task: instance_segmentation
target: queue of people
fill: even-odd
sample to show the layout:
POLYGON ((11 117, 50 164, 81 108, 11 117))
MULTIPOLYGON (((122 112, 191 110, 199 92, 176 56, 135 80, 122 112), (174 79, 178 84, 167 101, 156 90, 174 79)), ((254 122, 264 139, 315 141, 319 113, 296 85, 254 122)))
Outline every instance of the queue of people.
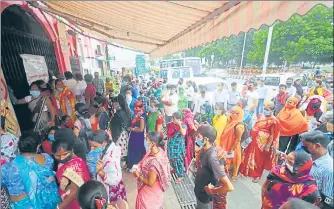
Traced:
POLYGON ((189 80, 185 83, 182 78, 177 85, 169 85, 167 80, 156 80, 149 84, 140 82, 127 75, 120 81, 102 80, 98 74, 76 75, 66 72, 66 80, 55 79, 47 83, 40 81, 33 82, 30 86, 30 95, 18 100, 13 94, 15 105, 29 103, 34 128, 22 134, 19 139, 6 135, 1 136, 1 146, 8 146, 5 139, 13 145, 10 153, 0 153, 8 157, 2 162, 2 187, 6 189, 7 198, 11 207, 16 209, 29 208, 77 209, 84 208, 128 208, 127 195, 121 169, 132 173, 137 180, 138 193, 135 203, 137 209, 159 209, 163 207, 163 195, 169 186, 172 178, 172 173, 176 177, 175 183, 182 183, 190 168, 196 166, 195 191, 198 209, 216 208, 225 209, 227 204, 227 193, 234 190, 233 182, 238 180, 240 175, 252 178, 254 183, 258 183, 265 169, 271 171, 262 187, 262 208, 284 208, 292 198, 297 198, 326 209, 333 205, 333 153, 333 103, 328 95, 322 98, 326 89, 320 86, 312 89, 313 93, 304 93, 299 87, 298 81, 289 80, 286 85, 281 85, 278 95, 271 101, 267 100, 268 91, 262 79, 247 81, 242 92, 238 92, 236 83, 231 83, 231 92, 223 89, 224 83, 217 84, 214 101, 209 97, 206 86, 197 86, 189 80))

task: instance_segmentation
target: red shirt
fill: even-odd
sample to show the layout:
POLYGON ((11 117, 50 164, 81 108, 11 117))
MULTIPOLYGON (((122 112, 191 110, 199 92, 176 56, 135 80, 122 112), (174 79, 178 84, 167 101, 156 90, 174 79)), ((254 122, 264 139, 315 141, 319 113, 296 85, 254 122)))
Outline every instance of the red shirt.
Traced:
POLYGON ((42 145, 43 151, 48 154, 53 155, 52 149, 52 145, 49 140, 44 140, 41 145, 42 145))
POLYGON ((96 90, 94 86, 92 84, 88 84, 85 90, 85 99, 87 107, 89 107, 93 105, 93 101, 96 95, 96 90))

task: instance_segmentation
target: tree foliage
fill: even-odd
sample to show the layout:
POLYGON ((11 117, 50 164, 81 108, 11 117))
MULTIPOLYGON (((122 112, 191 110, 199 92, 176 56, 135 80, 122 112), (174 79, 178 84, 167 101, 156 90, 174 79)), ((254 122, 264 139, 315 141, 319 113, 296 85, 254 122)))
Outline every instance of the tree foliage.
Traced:
MULTIPOLYGON (((274 26, 268 64, 273 64, 280 66, 304 62, 309 62, 314 64, 320 64, 331 63, 333 60, 333 8, 328 8, 321 6, 317 6, 304 16, 294 15, 286 22, 276 22, 274 26)), ((186 51, 184 56, 199 56, 206 59, 208 67, 240 66, 244 37, 244 32, 236 36, 234 36, 216 41, 203 47, 197 47, 186 51)), ((250 65, 262 66, 265 52, 269 26, 263 26, 257 31, 249 31, 247 34, 244 56, 243 66, 250 65)))

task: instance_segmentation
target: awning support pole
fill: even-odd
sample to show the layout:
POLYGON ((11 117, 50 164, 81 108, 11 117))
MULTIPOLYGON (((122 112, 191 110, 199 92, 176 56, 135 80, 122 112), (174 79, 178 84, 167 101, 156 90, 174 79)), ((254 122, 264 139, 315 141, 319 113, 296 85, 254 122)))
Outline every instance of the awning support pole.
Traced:
POLYGON ((266 72, 268 63, 268 59, 270 50, 271 43, 273 30, 274 24, 273 25, 269 27, 269 29, 267 41, 265 54, 263 66, 262 74, 263 76, 266 72))
POLYGON ((244 39, 243 47, 242 51, 241 64, 240 62, 239 76, 241 76, 241 73, 243 65, 244 54, 246 41, 247 37, 247 32, 245 32, 244 39))

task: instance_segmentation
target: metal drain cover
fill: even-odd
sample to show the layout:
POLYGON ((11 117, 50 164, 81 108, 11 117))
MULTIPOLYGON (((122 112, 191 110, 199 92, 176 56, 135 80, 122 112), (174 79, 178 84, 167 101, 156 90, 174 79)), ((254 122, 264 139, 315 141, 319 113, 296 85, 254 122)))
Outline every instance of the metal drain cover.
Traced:
POLYGON ((175 181, 176 177, 174 173, 172 176, 172 185, 173 187, 179 202, 182 209, 196 209, 196 197, 194 191, 194 183, 186 174, 183 181, 179 183, 175 183, 175 181))

